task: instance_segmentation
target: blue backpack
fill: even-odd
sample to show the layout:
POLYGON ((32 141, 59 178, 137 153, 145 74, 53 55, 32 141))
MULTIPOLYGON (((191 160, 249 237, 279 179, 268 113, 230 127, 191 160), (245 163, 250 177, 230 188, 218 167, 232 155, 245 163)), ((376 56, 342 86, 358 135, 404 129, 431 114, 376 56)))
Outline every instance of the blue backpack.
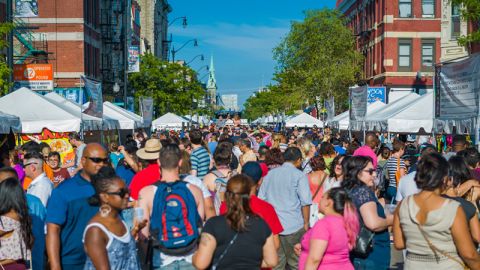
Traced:
POLYGON ((201 219, 198 213, 197 207, 194 196, 188 188, 186 182, 182 181, 177 181, 172 183, 160 182, 156 183, 157 190, 154 196, 152 214, 150 220, 150 229, 152 236, 155 240, 155 247, 159 249, 165 254, 177 256, 187 254, 196 248, 199 235, 199 229, 201 225, 201 219))

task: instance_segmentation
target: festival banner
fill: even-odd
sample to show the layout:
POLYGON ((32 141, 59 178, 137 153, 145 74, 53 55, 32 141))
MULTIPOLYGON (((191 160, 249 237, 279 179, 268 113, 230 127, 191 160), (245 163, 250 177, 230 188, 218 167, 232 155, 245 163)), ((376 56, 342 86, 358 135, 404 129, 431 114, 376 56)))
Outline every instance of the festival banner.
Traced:
POLYGON ((386 104, 386 87, 368 87, 368 96, 367 100, 368 104, 375 103, 373 102, 380 101, 386 104))
POLYGON ((86 92, 87 99, 89 103, 87 108, 82 112, 95 117, 102 118, 103 116, 103 105, 102 88, 102 84, 89 79, 81 75, 81 79, 84 83, 84 88, 86 92))
POLYGON ((130 73, 139 72, 140 70, 140 57, 139 59, 140 51, 139 46, 130 46, 129 48, 128 67, 128 73, 130 73))
POLYGON ((350 110, 349 112, 350 120, 357 121, 364 121, 367 111, 367 102, 368 92, 368 88, 365 84, 365 86, 361 86, 351 87, 349 88, 350 100, 349 99, 350 105, 350 110))
POLYGON ((334 98, 332 95, 330 98, 326 99, 325 98, 324 105, 327 116, 327 120, 332 120, 335 115, 335 105, 334 98))
POLYGON ((462 120, 473 119, 477 117, 479 112, 480 73, 480 54, 475 54, 464 60, 457 62, 445 64, 440 67, 436 67, 435 103, 435 118, 442 120, 462 120))
POLYGON ((53 132, 45 128, 42 133, 32 134, 22 134, 18 135, 17 144, 19 146, 24 144, 32 140, 36 142, 43 142, 47 143, 50 147, 52 152, 59 152, 61 158, 62 164, 70 163, 75 161, 75 153, 73 148, 69 142, 69 133, 53 132))
POLYGON ((140 106, 144 123, 147 125, 150 125, 152 121, 153 115, 153 99, 150 97, 141 97, 140 100, 140 106))
POLYGON ((34 90, 42 91, 49 90, 53 90, 53 68, 52 64, 15 64, 13 69, 14 77, 14 88, 17 89, 24 87, 34 90))
POLYGON ((126 107, 128 111, 133 112, 134 112, 134 97, 127 97, 127 105, 126 107))
POLYGON ((38 1, 36 0, 15 0, 15 6, 14 17, 21 18, 38 17, 38 1))

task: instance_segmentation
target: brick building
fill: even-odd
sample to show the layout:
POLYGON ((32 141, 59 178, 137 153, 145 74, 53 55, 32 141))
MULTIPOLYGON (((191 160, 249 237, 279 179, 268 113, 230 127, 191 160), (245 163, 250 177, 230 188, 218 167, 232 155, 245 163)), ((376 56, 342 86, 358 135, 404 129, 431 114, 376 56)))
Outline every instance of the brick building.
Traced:
POLYGON ((432 89, 433 81, 433 64, 439 62, 441 55, 441 0, 337 0, 337 8, 346 18, 348 27, 352 29, 357 41, 357 49, 364 54, 364 79, 371 86, 386 86, 389 94, 389 101, 395 100, 411 91, 422 93, 428 89, 432 89))
POLYGON ((28 26, 38 28, 31 31, 35 40, 39 40, 44 37, 48 46, 48 63, 53 64, 55 91, 65 95, 76 95, 78 99, 80 76, 84 75, 89 78, 101 81, 101 75, 100 69, 101 53, 100 2, 95 0, 72 0, 68 1, 50 0, 38 0, 38 17, 32 18, 21 18, 28 26))

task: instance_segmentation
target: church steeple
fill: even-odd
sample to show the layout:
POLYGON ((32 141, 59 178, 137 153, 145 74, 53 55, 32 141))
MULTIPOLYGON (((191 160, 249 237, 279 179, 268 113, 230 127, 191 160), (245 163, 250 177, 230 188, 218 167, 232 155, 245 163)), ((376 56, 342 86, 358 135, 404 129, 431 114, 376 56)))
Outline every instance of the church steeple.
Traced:
POLYGON ((210 99, 213 104, 217 103, 216 102, 216 98, 217 86, 215 75, 215 71, 213 59, 213 56, 211 56, 211 58, 209 68, 209 77, 207 83, 207 90, 210 96, 210 99))

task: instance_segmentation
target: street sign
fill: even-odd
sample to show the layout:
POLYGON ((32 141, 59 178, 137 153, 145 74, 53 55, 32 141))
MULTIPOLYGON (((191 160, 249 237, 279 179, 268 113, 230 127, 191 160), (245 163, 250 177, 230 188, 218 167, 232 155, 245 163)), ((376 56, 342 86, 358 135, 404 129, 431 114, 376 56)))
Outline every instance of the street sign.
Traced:
POLYGON ((368 104, 374 103, 376 101, 380 101, 384 103, 386 103, 386 87, 368 87, 368 95, 367 100, 368 104))
POLYGON ((49 90, 53 90, 53 68, 52 64, 15 64, 13 70, 14 68, 14 74, 15 88, 17 89, 22 87, 26 87, 32 90, 41 91, 49 90))

